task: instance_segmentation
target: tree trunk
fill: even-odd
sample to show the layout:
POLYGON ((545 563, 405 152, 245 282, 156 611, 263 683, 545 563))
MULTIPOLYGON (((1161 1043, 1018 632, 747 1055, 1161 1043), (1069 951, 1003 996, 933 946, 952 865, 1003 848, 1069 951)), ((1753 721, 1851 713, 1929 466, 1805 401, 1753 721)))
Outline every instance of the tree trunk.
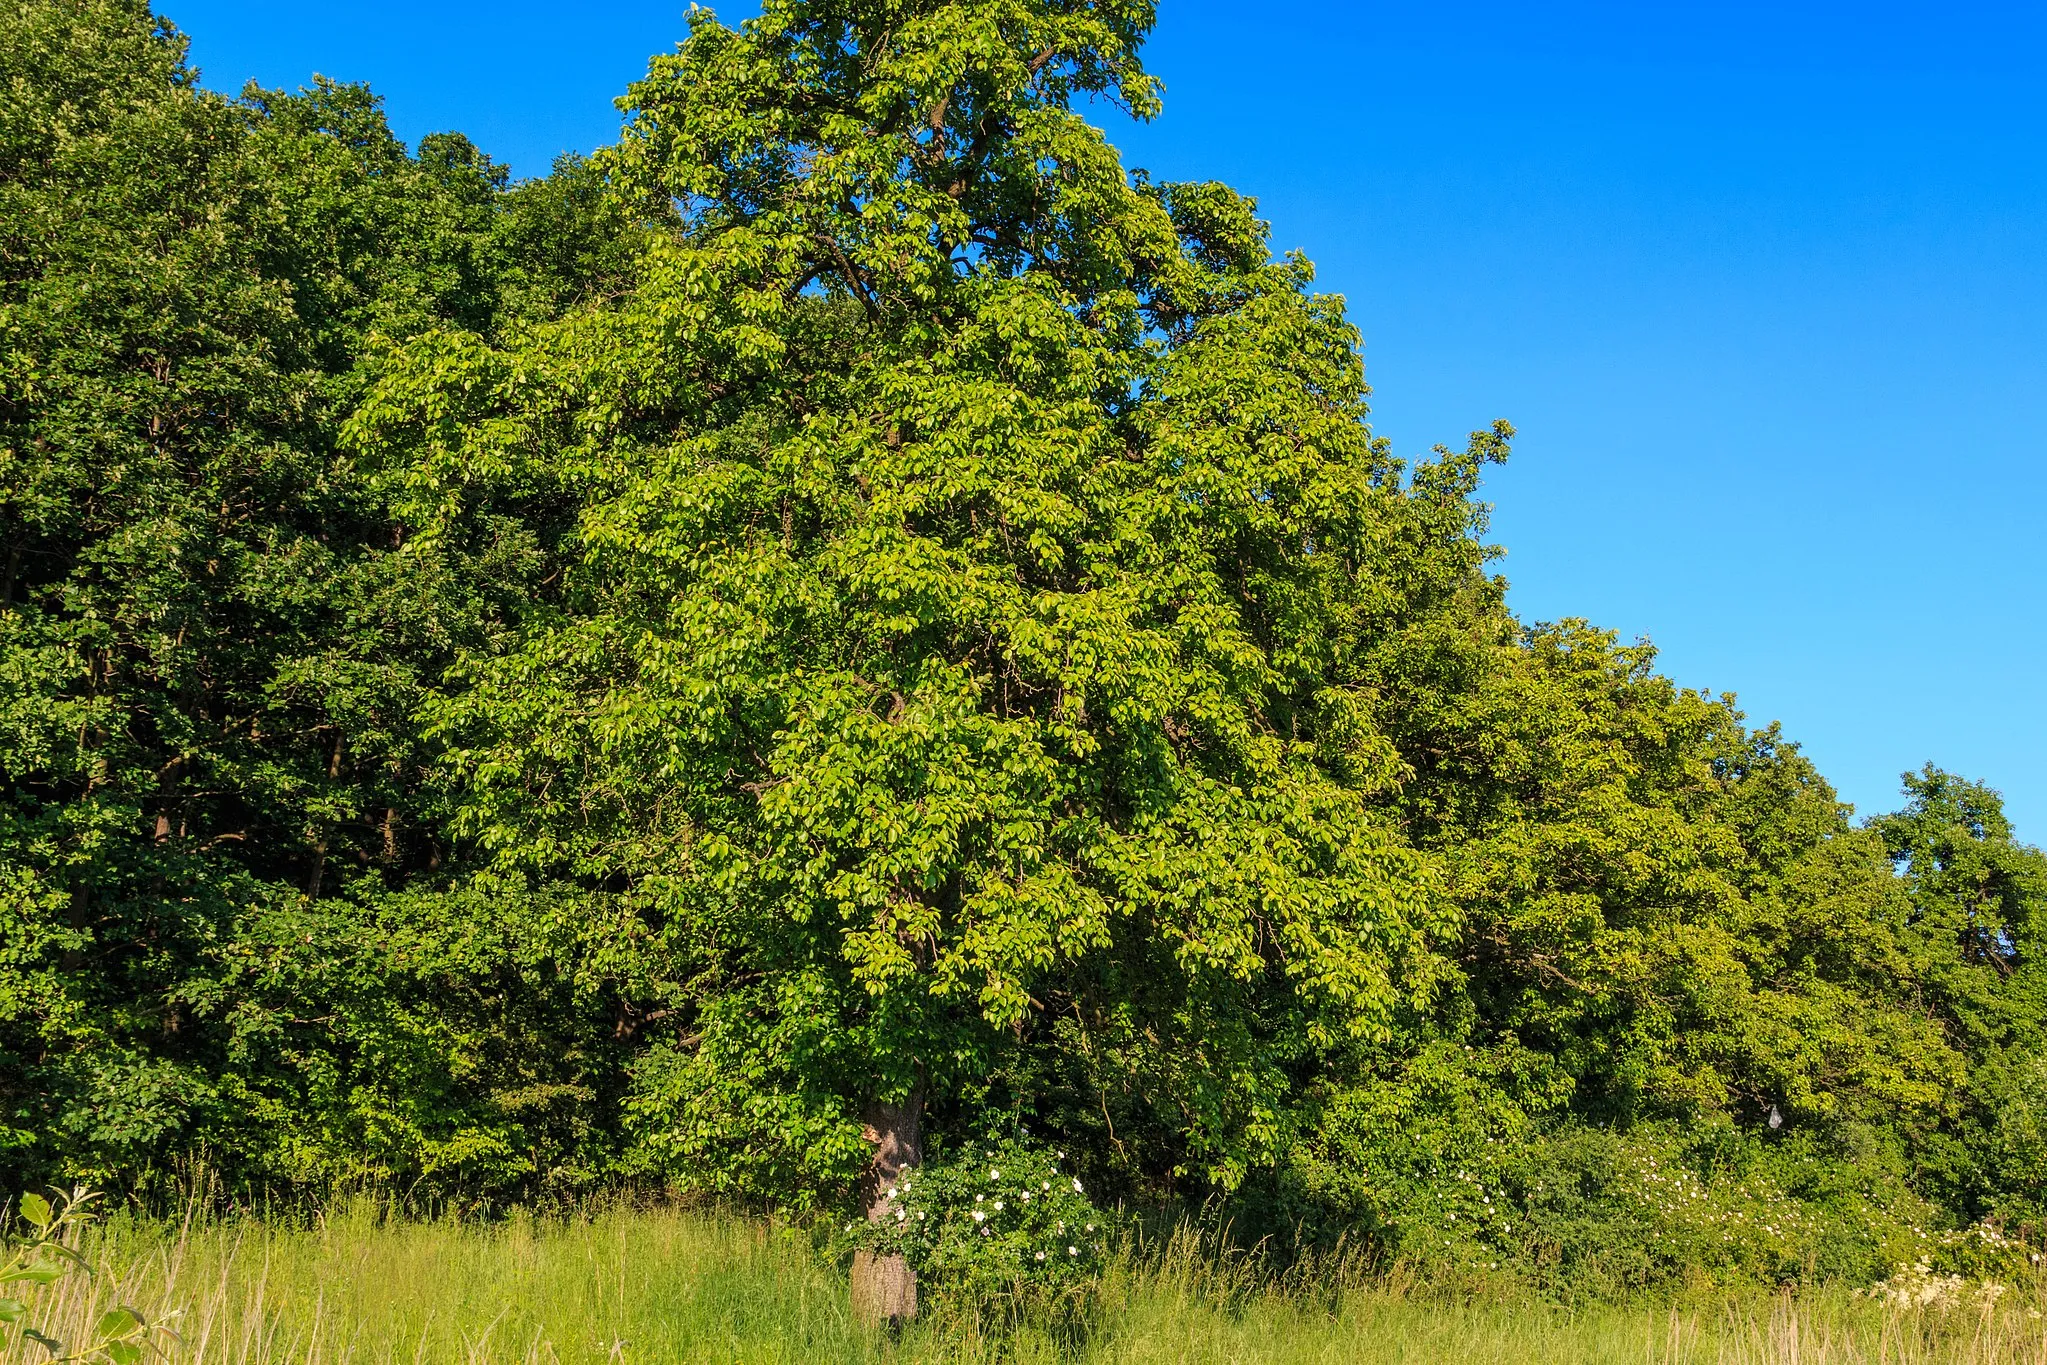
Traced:
MULTIPOLYGON (((901 1105, 874 1105, 867 1111, 864 1135, 876 1148, 861 1189, 869 1222, 879 1221, 891 1209, 887 1192, 903 1173, 921 1162, 921 1092, 913 1091, 901 1105)), ((880 1255, 864 1250, 856 1253, 851 1274, 851 1292, 855 1318, 871 1325, 896 1325, 917 1316, 917 1286, 914 1272, 901 1255, 880 1255)))

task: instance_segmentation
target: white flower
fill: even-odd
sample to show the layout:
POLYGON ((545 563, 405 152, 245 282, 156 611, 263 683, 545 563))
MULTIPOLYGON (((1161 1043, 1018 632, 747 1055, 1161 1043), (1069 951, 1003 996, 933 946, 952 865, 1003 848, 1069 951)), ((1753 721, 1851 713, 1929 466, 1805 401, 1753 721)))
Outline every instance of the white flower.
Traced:
POLYGON ((918 1221, 925 1221, 926 1215, 924 1211, 919 1211, 916 1216, 918 1221))
POLYGON ((1027 1203, 1031 1197, 1028 1191, 1025 1191, 1020 1194, 1020 1201, 1027 1203))
POLYGON ((1070 1244, 1067 1248, 1069 1256, 1077 1256, 1077 1248, 1070 1244))
POLYGON ((1041 1262, 1045 1260, 1045 1254, 1043 1251, 1039 1251, 1034 1254, 1037 1261, 1041 1262))
POLYGON ((1094 1224, 1091 1223, 1087 1224, 1085 1229, 1088 1233, 1092 1233, 1096 1230, 1094 1224))
POLYGON ((1082 1185, 1078 1178, 1073 1178, 1072 1183, 1073 1189, 1076 1194, 1084 1193, 1082 1185))
POLYGON ((999 1169, 991 1168, 989 1178, 992 1181, 998 1180, 1002 1177, 999 1169))
POLYGON ((980 1235, 984 1237, 990 1235, 990 1231, 987 1227, 980 1228, 980 1235))
POLYGON ((984 1222, 986 1216, 982 1211, 976 1210, 972 1213, 973 1220, 978 1223, 984 1222))
POLYGON ((1066 1156, 1065 1152, 1062 1150, 1056 1153, 1056 1158, 1060 1160, 1064 1160, 1066 1156))
POLYGON ((896 1221, 901 1222, 905 1221, 906 1217, 905 1211, 899 1208, 895 1213, 896 1221))
POLYGON ((1001 1211, 1004 1207, 1004 1201, 997 1199, 992 1206, 995 1211, 1001 1211))
POLYGON ((896 1188, 890 1187, 885 1193, 885 1197, 889 1200, 893 1201, 897 1198, 898 1192, 896 1188))
POLYGON ((1041 1182, 1041 1191, 1048 1192, 1049 1190, 1049 1181, 1041 1182))
POLYGON ((984 1202, 985 1196, 981 1194, 977 1193, 975 1199, 977 1203, 984 1202))

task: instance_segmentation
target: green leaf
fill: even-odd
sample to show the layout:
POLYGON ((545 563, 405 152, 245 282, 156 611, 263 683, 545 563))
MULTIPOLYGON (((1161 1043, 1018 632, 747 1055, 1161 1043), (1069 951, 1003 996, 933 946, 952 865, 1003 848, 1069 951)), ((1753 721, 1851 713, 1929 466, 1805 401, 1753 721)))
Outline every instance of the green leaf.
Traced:
POLYGON ((0 1298, 0 1323, 15 1323, 20 1321, 27 1311, 26 1305, 18 1300, 7 1298, 0 1298))
POLYGON ((65 1267, 42 1262, 0 1273, 0 1283, 24 1282, 45 1285, 53 1283, 64 1275, 65 1267))
POLYGON ((102 1341, 124 1337, 139 1327, 141 1323, 137 1315, 126 1308, 116 1307, 105 1312, 96 1324, 95 1336, 102 1341))
POLYGON ((134 1365, 141 1359, 142 1351, 138 1345, 123 1341, 117 1341, 105 1345, 105 1354, 116 1365, 134 1365))
POLYGON ((47 1230, 54 1216, 50 1203, 43 1197, 33 1193, 27 1193, 22 1196, 19 1202, 19 1208, 22 1215, 27 1221, 40 1230, 47 1230))

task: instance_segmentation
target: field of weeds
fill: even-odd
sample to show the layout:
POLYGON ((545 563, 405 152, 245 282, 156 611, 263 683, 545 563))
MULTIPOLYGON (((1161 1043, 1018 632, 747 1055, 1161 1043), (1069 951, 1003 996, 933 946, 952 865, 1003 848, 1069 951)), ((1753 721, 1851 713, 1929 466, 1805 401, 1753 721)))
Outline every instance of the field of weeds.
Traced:
MULTIPOLYGON (((80 1250, 99 1270, 43 1289, 34 1314, 60 1338, 83 1339, 104 1307, 124 1301, 175 1328, 166 1356, 193 1365, 408 1365, 498 1361, 553 1365, 643 1362, 1093 1361, 1150 1362, 1453 1362, 1457 1365, 1536 1362, 1800 1362, 2047 1362, 2047 1327, 2037 1290, 1981 1301, 1899 1306, 1847 1294, 1696 1296, 1674 1303, 1570 1309, 1504 1294, 1427 1292, 1394 1277, 1328 1272, 1273 1280, 1211 1256, 1185 1235, 1118 1258, 1095 1310, 1082 1323, 995 1328, 970 1316, 938 1314, 897 1337, 864 1330, 851 1319, 844 1281, 797 1235, 739 1218, 669 1210, 600 1212, 584 1218, 474 1224, 388 1220, 360 1209, 299 1225, 249 1220, 172 1225, 117 1218, 92 1230, 80 1250)), ((5 1365, 44 1359, 42 1348, 15 1346, 5 1365)))

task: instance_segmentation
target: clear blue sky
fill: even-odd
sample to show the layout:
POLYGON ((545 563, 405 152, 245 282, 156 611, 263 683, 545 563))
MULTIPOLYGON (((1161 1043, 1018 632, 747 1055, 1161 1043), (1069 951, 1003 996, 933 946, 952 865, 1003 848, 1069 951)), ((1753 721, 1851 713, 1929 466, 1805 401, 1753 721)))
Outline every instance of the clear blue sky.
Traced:
MULTIPOLYGON (((1960 4, 1380 2, 1164 0, 1149 62, 1167 84, 1166 114, 1151 127, 1112 126, 1130 161, 1167 178, 1220 178, 1259 198, 1279 248, 1305 250, 1363 330, 1379 431, 1411 454, 1503 415, 1522 430, 1515 459, 1489 486, 1516 610, 1530 620, 1575 615, 1659 645, 1666 670, 1684 684, 1736 691, 1753 721, 1779 720, 1864 814, 1895 805, 1897 772, 1930 759, 2004 790, 2023 838, 2047 840, 2047 528, 2047 5, 1960 4)), ((272 0, 158 0, 189 33, 210 86, 300 85, 314 72, 372 83, 403 136, 456 127, 522 174, 542 173, 555 153, 611 140, 614 95, 681 34, 683 5, 630 0, 574 8, 519 0, 280 4, 272 0)))

